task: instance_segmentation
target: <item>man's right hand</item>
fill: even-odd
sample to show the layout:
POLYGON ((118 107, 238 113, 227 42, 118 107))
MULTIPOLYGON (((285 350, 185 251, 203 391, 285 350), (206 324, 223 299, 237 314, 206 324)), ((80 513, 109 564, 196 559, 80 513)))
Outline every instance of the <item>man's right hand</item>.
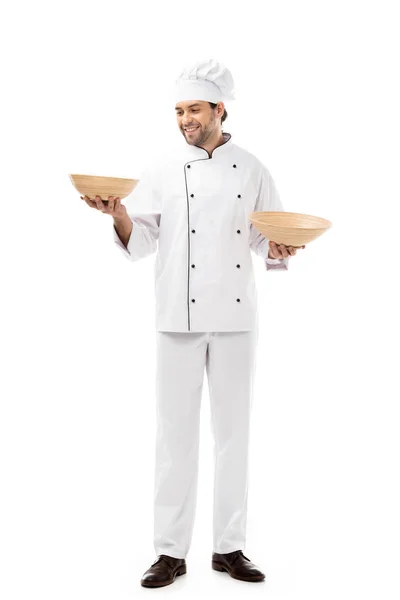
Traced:
POLYGON ((127 214, 127 211, 125 205, 121 203, 120 197, 108 196, 108 203, 106 204, 101 200, 100 196, 95 196, 94 201, 85 195, 80 197, 83 200, 91 207, 111 216, 115 219, 120 220, 124 218, 127 214))

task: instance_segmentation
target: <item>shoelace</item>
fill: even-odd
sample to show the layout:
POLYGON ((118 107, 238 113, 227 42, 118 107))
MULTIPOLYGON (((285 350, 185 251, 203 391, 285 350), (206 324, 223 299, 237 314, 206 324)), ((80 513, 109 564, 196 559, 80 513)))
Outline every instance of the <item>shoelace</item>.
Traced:
POLYGON ((250 559, 244 555, 242 550, 239 550, 232 553, 232 557, 236 552, 236 555, 232 562, 232 564, 236 561, 239 556, 241 556, 247 560, 250 561, 250 559))
POLYGON ((157 564, 162 560, 163 560, 167 563, 170 568, 174 568, 173 567, 164 555, 160 555, 158 558, 152 565, 153 566, 157 564))

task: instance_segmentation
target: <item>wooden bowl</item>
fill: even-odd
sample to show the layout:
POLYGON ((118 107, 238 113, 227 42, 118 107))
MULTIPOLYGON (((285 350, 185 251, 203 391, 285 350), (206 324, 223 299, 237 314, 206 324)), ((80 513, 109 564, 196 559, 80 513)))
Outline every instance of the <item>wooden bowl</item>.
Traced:
POLYGON ((122 199, 129 195, 133 191, 139 180, 124 178, 78 174, 69 174, 70 179, 75 188, 84 196, 87 196, 94 201, 95 195, 100 196, 104 203, 108 203, 108 197, 111 196, 118 197, 122 199))
POLYGON ((289 212, 279 212, 267 211, 265 212, 254 212, 249 214, 249 219, 256 229, 266 237, 270 241, 298 248, 316 239, 333 225, 329 220, 320 217, 304 214, 289 212))

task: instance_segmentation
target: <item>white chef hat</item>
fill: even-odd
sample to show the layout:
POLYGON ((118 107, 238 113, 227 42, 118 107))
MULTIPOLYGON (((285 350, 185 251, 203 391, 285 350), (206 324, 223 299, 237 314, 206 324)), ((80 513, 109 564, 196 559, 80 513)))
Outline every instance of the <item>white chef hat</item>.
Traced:
POLYGON ((208 101, 213 103, 224 102, 235 99, 234 81, 231 73, 224 64, 214 59, 205 59, 186 66, 182 71, 175 83, 174 95, 176 102, 194 100, 208 101))

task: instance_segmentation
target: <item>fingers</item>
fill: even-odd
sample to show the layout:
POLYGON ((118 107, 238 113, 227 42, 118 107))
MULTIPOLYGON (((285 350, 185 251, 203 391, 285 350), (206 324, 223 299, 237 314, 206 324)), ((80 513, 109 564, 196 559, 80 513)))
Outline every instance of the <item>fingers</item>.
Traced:
POLYGON ((106 207, 103 203, 100 196, 96 195, 94 200, 99 211, 100 210, 102 212, 106 212, 106 207))
POLYGON ((114 211, 115 199, 113 196, 108 196, 108 201, 107 212, 113 213, 112 212, 114 211))
POLYGON ((273 241, 269 241, 270 252, 273 258, 281 258, 281 254, 279 250, 278 245, 274 242, 273 241))
POLYGON ((81 200, 82 198, 90 207, 95 208, 96 208, 96 203, 92 200, 86 195, 85 196, 81 196, 81 200))
POLYGON ((281 252, 281 256, 282 258, 286 258, 289 257, 289 253, 287 248, 284 244, 280 244, 279 247, 279 251, 281 252))
POLYGON ((108 199, 108 203, 107 212, 111 214, 112 214, 118 210, 120 205, 120 198, 118 197, 109 196, 108 199))
MULTIPOLYGON (((278 244, 272 241, 269 241, 270 252, 273 258, 285 258, 296 255, 298 249, 292 246, 287 246, 283 244, 278 244)), ((304 244, 301 248, 305 248, 304 244)))
POLYGON ((95 196, 94 200, 90 199, 87 195, 79 197, 85 201, 88 205, 101 211, 107 214, 112 214, 120 208, 120 198, 118 197, 108 196, 108 201, 102 201, 101 197, 98 195, 95 196))
MULTIPOLYGON (((303 245, 298 248, 296 248, 292 246, 284 246, 287 250, 289 252, 290 256, 292 256, 296 255, 297 251, 297 249, 303 249, 307 246, 303 245)), ((280 247, 282 246, 281 244, 280 247)))
POLYGON ((285 258, 289 256, 289 253, 286 246, 283 244, 278 244, 270 240, 269 244, 271 252, 273 258, 285 258))

